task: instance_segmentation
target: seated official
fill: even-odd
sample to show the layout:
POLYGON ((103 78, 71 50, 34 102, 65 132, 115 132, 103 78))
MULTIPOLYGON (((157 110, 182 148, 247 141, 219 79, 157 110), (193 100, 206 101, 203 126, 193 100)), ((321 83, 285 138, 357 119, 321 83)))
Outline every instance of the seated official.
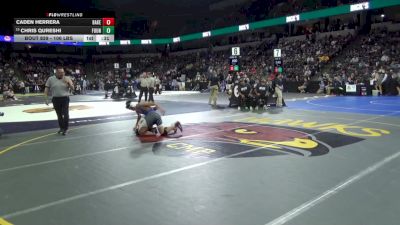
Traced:
POLYGON ((268 84, 267 83, 265 78, 262 78, 260 83, 255 86, 254 91, 254 100, 252 105, 254 109, 265 108, 267 107, 270 90, 270 88, 268 84))
POLYGON ((325 84, 323 80, 321 80, 319 84, 319 89, 317 90, 317 94, 321 94, 325 92, 325 84))
POLYGON ((238 110, 249 108, 251 107, 251 101, 252 103, 251 94, 250 96, 251 92, 252 89, 250 84, 249 84, 242 78, 240 81, 238 91, 239 89, 239 105, 238 110))
POLYGON ((298 89, 300 92, 301 93, 305 93, 308 86, 308 79, 306 78, 305 77, 304 82, 300 87, 299 85, 298 89))

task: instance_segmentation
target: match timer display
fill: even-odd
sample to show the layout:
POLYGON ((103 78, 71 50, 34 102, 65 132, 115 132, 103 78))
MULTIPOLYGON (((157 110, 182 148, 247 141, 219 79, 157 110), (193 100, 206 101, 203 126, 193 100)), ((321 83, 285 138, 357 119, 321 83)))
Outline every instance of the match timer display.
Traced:
POLYGON ((46 17, 42 18, 18 18, 14 19, 14 41, 17 42, 114 42, 115 22, 115 18, 110 16, 98 17, 91 17, 89 16, 85 17, 84 13, 46 13, 46 17))

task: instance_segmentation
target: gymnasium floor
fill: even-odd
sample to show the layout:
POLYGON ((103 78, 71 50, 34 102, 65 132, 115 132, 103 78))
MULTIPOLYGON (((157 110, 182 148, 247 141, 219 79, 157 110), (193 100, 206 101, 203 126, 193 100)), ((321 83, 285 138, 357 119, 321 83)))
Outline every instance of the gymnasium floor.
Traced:
POLYGON ((288 107, 281 109, 269 109, 264 112, 243 112, 225 107, 227 103, 226 96, 220 97, 218 109, 210 109, 206 93, 165 93, 155 99, 168 110, 163 120, 166 125, 180 119, 184 126, 184 133, 166 138, 137 138, 132 131, 135 116, 124 108, 125 101, 104 100, 101 93, 72 97, 71 110, 71 130, 67 136, 56 135, 57 125, 54 112, 40 102, 41 96, 27 97, 11 106, 2 104, 0 111, 5 111, 5 116, 0 118, 0 126, 6 132, 0 139, 0 225, 110 225, 181 225, 275 225, 279 224, 302 225, 380 225, 399 224, 400 212, 400 97, 332 97, 292 94, 285 94, 288 107))

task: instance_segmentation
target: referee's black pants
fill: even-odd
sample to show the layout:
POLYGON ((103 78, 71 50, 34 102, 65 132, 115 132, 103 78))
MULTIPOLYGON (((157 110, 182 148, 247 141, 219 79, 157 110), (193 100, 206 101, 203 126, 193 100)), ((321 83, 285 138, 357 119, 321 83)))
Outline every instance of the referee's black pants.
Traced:
POLYGON ((148 95, 148 88, 146 87, 140 87, 140 91, 138 103, 139 102, 140 104, 141 100, 141 99, 143 95, 144 92, 145 96, 145 101, 147 101, 148 95))
POLYGON ((156 84, 155 87, 155 94, 158 94, 156 93, 161 94, 161 85, 160 84, 156 84))
POLYGON ((69 122, 69 102, 70 100, 68 96, 64 97, 53 97, 52 100, 53 105, 56 112, 57 113, 58 121, 60 129, 65 131, 68 130, 69 122))
POLYGON ((154 102, 154 94, 153 96, 154 92, 154 88, 150 87, 149 90, 149 101, 154 102))

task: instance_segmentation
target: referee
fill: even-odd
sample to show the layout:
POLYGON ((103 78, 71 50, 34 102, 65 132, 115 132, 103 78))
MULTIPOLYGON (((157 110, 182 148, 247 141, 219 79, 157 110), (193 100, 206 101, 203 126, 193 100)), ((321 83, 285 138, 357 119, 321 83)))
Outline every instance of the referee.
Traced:
POLYGON ((55 76, 49 77, 45 85, 45 92, 44 90, 45 98, 45 102, 47 106, 49 103, 48 98, 49 90, 50 88, 51 93, 53 106, 57 114, 60 130, 56 133, 66 135, 68 129, 69 121, 69 97, 70 93, 69 89, 74 90, 73 82, 70 78, 65 76, 65 72, 63 67, 59 66, 56 68, 56 72, 55 76))
POLYGON ((140 90, 138 103, 139 102, 140 104, 143 94, 145 95, 145 100, 147 103, 148 95, 148 76, 146 72, 144 72, 140 77, 140 90))
POLYGON ((219 79, 216 73, 214 72, 211 77, 209 82, 210 92, 209 103, 207 104, 214 106, 212 107, 216 107, 219 87, 220 86, 219 79))
POLYGON ((150 75, 147 79, 148 79, 147 82, 149 94, 149 102, 153 102, 154 104, 154 95, 155 85, 155 81, 154 74, 150 75))
POLYGON ((278 107, 282 107, 283 105, 283 98, 282 94, 283 90, 283 75, 281 73, 276 77, 275 82, 275 95, 277 96, 277 100, 276 105, 278 107))

